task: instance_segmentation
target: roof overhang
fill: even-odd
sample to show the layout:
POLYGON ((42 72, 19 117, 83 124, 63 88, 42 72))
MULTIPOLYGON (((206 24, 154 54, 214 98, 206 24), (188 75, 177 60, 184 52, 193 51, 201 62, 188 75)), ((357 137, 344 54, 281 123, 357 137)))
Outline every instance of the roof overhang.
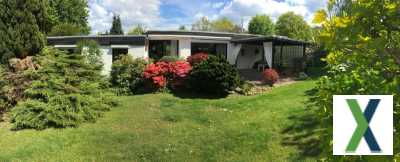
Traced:
POLYGON ((51 37, 47 37, 47 41, 49 45, 76 45, 79 41, 88 40, 93 40, 97 42, 101 45, 144 45, 146 37, 144 36, 136 36, 116 35, 108 35, 106 36, 65 36, 51 37))
POLYGON ((261 44, 265 42, 273 42, 274 45, 309 45, 312 43, 305 41, 297 40, 286 37, 280 36, 261 36, 263 37, 248 38, 240 39, 236 39, 232 40, 232 43, 241 44, 261 44))

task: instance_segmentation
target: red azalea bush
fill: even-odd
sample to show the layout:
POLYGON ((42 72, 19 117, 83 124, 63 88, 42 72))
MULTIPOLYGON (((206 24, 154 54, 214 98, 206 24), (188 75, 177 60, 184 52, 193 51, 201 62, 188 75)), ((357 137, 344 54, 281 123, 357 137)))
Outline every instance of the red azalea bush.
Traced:
POLYGON ((158 62, 153 64, 149 64, 145 69, 143 75, 143 77, 147 80, 151 81, 154 86, 159 89, 165 88, 168 84, 169 82, 172 88, 176 88, 182 85, 183 82, 188 75, 192 69, 192 67, 188 62, 184 61, 177 61, 175 62, 168 63, 164 62, 158 62))
POLYGON ((195 54, 187 58, 187 62, 188 62, 193 66, 206 60, 209 58, 207 53, 198 53, 196 54, 195 54))
POLYGON ((275 71, 277 70, 271 69, 266 69, 263 73, 263 78, 265 83, 270 84, 268 85, 272 86, 277 82, 279 78, 279 74, 275 71))

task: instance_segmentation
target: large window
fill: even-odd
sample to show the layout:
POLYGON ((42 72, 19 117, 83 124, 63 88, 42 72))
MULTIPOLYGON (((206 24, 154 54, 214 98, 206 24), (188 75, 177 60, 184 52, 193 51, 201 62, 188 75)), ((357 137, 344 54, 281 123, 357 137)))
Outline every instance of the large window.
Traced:
POLYGON ((174 56, 178 57, 179 41, 175 40, 153 40, 149 41, 149 57, 157 61, 158 60, 165 56, 174 56))
POLYGON ((227 58, 227 44, 223 43, 192 43, 191 46, 191 53, 192 55, 203 52, 206 53, 213 55, 222 56, 225 58, 227 58))

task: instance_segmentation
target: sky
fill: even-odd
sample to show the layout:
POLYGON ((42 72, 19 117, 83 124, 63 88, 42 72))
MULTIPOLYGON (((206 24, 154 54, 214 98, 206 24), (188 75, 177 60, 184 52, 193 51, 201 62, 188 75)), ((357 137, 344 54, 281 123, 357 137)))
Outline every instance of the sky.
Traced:
POLYGON ((120 15, 122 22, 124 31, 126 32, 133 27, 139 24, 150 30, 177 30, 179 26, 183 25, 190 29, 193 23, 200 18, 205 16, 212 20, 227 16, 237 24, 241 24, 242 20, 246 29, 251 17, 260 14, 268 14, 275 22, 280 14, 291 11, 303 16, 307 22, 311 23, 313 17, 313 13, 317 10, 326 8, 327 0, 89 0, 89 22, 93 34, 100 32, 104 32, 110 29, 113 15, 116 14, 120 15))

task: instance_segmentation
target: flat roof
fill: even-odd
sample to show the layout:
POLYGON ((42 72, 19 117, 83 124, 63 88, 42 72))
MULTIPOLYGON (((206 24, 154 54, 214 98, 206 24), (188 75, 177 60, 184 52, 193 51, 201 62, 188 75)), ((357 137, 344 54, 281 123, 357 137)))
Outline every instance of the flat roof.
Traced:
POLYGON ((168 30, 151 30, 144 33, 147 35, 186 35, 201 36, 220 37, 225 37, 240 38, 244 38, 259 37, 260 35, 249 34, 243 33, 236 33, 222 32, 218 32, 200 31, 186 31, 168 30))
POLYGON ((191 36, 226 37, 230 37, 232 43, 256 44, 260 44, 263 42, 273 42, 277 45, 306 45, 311 44, 310 42, 299 40, 294 39, 283 36, 275 36, 277 35, 270 36, 256 35, 252 34, 238 33, 216 32, 198 31, 190 31, 162 30, 150 30, 145 33, 145 35, 109 35, 87 36, 65 36, 47 37, 47 41, 49 45, 72 45, 76 44, 80 41, 85 40, 92 40, 96 41, 101 45, 145 45, 146 37, 153 35, 161 35, 184 36, 191 36))
POLYGON ((68 45, 76 44, 80 41, 85 40, 92 40, 96 41, 101 45, 113 45, 111 44, 120 45, 144 45, 145 43, 146 36, 142 35, 100 35, 98 36, 65 36, 47 37, 47 43, 50 45, 57 45, 61 44, 68 45))
POLYGON ((257 37, 251 38, 235 39, 230 42, 235 43, 248 43, 250 44, 255 43, 270 42, 274 42, 275 45, 307 45, 311 44, 310 42, 299 40, 294 39, 283 36, 261 36, 257 37))

